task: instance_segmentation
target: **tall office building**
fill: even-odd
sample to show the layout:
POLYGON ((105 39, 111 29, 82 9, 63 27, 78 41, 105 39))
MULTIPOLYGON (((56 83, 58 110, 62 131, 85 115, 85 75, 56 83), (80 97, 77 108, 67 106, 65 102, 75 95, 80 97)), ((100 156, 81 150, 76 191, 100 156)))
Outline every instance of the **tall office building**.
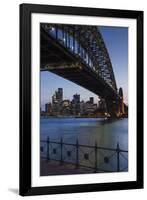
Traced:
POLYGON ((74 95, 73 96, 73 101, 72 99, 73 103, 80 103, 80 95, 76 94, 74 95))
POLYGON ((50 114, 52 111, 52 107, 51 103, 46 103, 45 106, 45 113, 50 114))
POLYGON ((79 94, 75 94, 74 96, 73 94, 72 107, 72 113, 76 115, 80 115, 80 95, 79 94))
POLYGON ((52 102, 53 114, 55 115, 59 115, 61 110, 61 104, 63 100, 63 89, 62 88, 58 88, 57 92, 56 90, 53 96, 52 97, 52 102))
POLYGON ((63 89, 62 88, 58 88, 58 91, 55 91, 54 95, 52 97, 52 101, 53 105, 55 103, 61 103, 63 99, 63 89))
POLYGON ((57 95, 57 96, 60 102, 61 101, 63 100, 63 89, 62 88, 58 88, 57 95))
POLYGON ((91 104, 94 104, 94 97, 90 97, 89 99, 91 104))

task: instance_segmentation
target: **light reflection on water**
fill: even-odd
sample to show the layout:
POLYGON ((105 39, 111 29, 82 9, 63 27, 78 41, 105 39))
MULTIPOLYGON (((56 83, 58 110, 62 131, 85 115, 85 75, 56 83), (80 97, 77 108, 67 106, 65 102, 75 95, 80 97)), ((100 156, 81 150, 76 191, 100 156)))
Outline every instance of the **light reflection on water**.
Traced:
POLYGON ((121 149, 128 150, 128 118, 116 120, 109 120, 93 118, 45 118, 40 120, 40 133, 41 139, 45 139, 49 136, 51 140, 54 140, 59 141, 61 137, 63 138, 64 142, 66 142, 75 143, 77 138, 78 139, 80 144, 93 145, 95 144, 95 141, 97 141, 98 146, 113 148, 117 148, 116 147, 117 142, 119 142, 121 149))

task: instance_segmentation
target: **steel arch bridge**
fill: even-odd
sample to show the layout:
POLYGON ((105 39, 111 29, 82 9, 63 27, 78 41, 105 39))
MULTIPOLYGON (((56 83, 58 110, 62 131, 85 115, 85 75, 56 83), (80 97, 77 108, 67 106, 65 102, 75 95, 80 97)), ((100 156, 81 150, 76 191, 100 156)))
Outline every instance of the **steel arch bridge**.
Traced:
POLYGON ((40 51, 40 61, 41 71, 50 71, 79 85, 87 89, 96 94, 102 98, 106 100, 107 111, 111 117, 119 117, 124 115, 124 110, 123 93, 122 88, 118 91, 113 70, 111 61, 105 44, 102 36, 97 26, 79 25, 55 24, 44 24, 44 23, 40 25, 40 42, 41 46, 40 51))

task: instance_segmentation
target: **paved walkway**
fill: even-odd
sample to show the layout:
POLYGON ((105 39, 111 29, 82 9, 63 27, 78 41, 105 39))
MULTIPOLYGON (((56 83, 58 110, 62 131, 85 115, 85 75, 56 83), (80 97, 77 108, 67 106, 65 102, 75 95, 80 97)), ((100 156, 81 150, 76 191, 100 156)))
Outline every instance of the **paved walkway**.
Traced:
POLYGON ((40 174, 41 176, 54 175, 59 175, 76 174, 83 174, 92 173, 94 172, 88 169, 82 168, 80 168, 76 169, 75 166, 74 166, 70 164, 66 164, 60 165, 60 162, 58 161, 46 161, 45 159, 41 159, 40 168, 40 174))

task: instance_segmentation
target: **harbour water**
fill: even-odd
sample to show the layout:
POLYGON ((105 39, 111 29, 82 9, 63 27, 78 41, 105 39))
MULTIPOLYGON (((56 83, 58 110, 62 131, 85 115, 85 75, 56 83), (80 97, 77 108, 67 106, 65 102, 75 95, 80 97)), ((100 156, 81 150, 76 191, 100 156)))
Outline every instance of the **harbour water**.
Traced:
POLYGON ((70 142, 74 143, 78 138, 79 142, 79 143, 83 144, 92 145, 97 141, 98 146, 100 146, 114 148, 116 147, 117 142, 119 142, 121 148, 127 150, 128 150, 128 119, 126 118, 118 120, 109 120, 93 118, 42 118, 40 121, 40 133, 41 139, 47 139, 48 135, 52 140, 58 140, 62 137, 65 142, 70 142))

